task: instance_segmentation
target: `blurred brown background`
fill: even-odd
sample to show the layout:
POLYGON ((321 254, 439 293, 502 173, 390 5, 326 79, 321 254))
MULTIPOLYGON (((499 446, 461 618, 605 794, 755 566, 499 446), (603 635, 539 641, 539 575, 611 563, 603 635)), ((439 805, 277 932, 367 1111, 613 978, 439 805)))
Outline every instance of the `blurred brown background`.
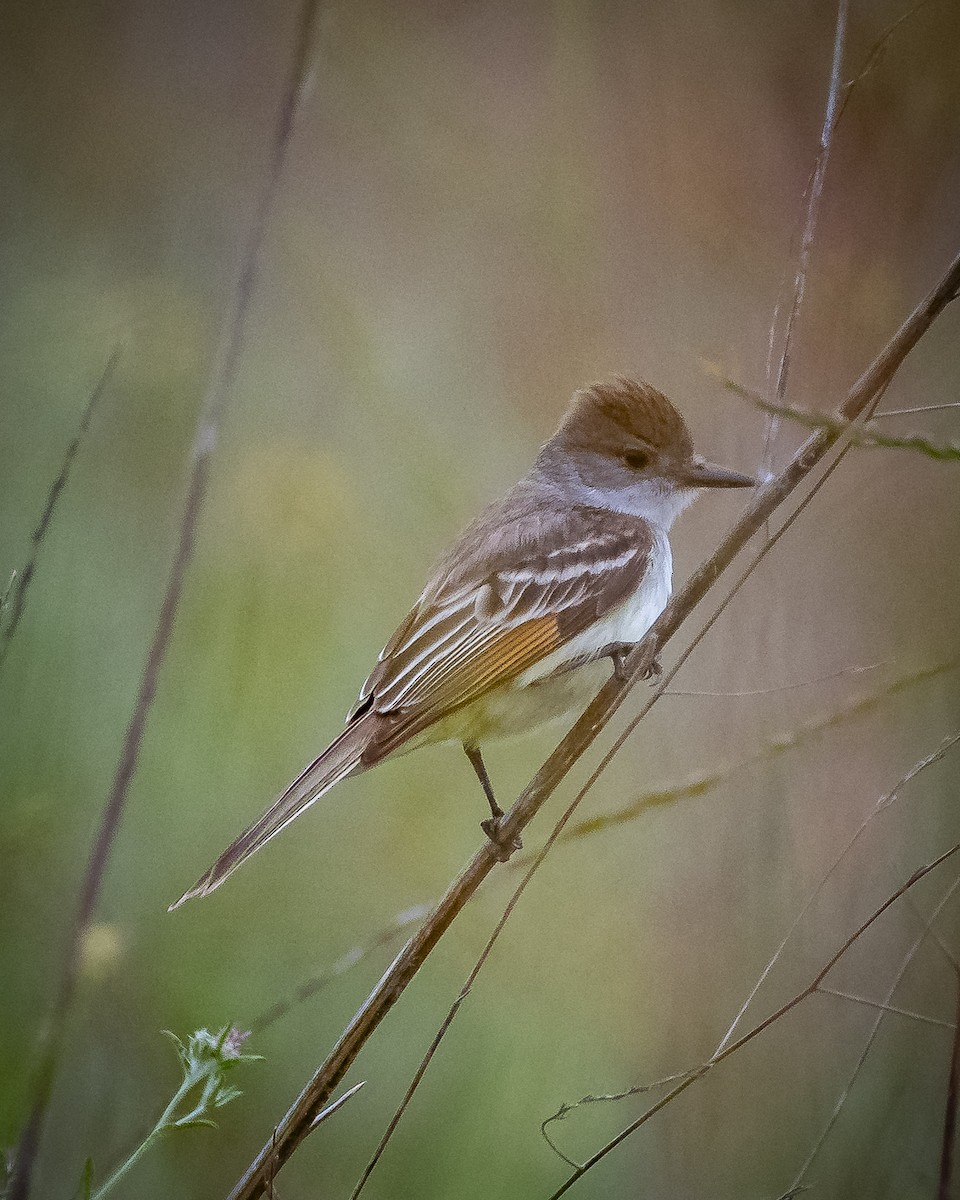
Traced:
MULTIPOLYGON (((476 2, 323 5, 309 83, 266 243, 239 378, 222 434, 192 570, 92 938, 42 1151, 36 1196, 68 1197, 89 1153, 101 1177, 152 1123, 177 1082, 172 1052, 157 1030, 252 1023, 259 1012, 411 906, 436 896, 478 843, 482 799, 461 754, 431 749, 344 786, 210 899, 169 916, 164 908, 337 729, 378 649, 418 591, 432 560, 475 510, 523 471, 577 386, 615 370, 647 377, 680 403, 705 454, 746 471, 759 465, 765 419, 719 388, 702 361, 763 387, 771 310, 794 261, 798 215, 822 120, 836 12, 829 4, 763 0, 668 5, 476 2)), ((221 2, 7 5, 0 16, 3 182, 0 456, 0 571, 22 564, 50 482, 104 361, 119 339, 125 355, 80 454, 0 683, 0 1046, 0 1143, 12 1144, 26 1112, 28 1080, 88 849, 115 765, 175 542, 193 426, 265 162, 298 18, 296 7, 221 2)), ((584 813, 615 810, 649 789, 727 767, 814 722, 840 718, 706 791, 554 852, 525 898, 366 1192, 373 1199, 546 1196, 568 1171, 539 1137, 538 1124, 563 1101, 656 1078, 707 1057, 816 882, 881 794, 958 724, 956 671, 895 685, 960 653, 960 470, 905 452, 856 451, 770 557, 676 681, 684 690, 761 690, 875 662, 877 671, 759 697, 665 697, 591 795, 584 813)), ((960 170, 960 5, 934 0, 896 31, 878 68, 858 86, 835 145, 789 391, 795 403, 831 408, 957 251, 960 170)), ((833 997, 817 997, 693 1090, 582 1181, 576 1196, 775 1197, 792 1181, 851 1071, 876 1014, 833 997)), ((891 1015, 811 1176, 817 1197, 927 1197, 934 1193, 951 1038, 949 1031, 891 1015)), ((222 1128, 171 1139, 116 1194, 204 1199, 225 1193, 389 960, 382 948, 248 1045, 267 1059, 237 1080, 247 1094, 222 1112, 222 1128)), ((277 1185, 282 1197, 346 1196, 508 894, 512 876, 499 872, 465 914, 350 1075, 368 1086, 299 1151, 277 1185)), ((957 755, 922 775, 872 828, 815 905, 756 1003, 758 1017, 794 992, 895 885, 957 838, 957 755)), ((895 409, 958 399, 960 313, 949 309, 908 362, 884 402, 895 409)), ((879 1000, 923 921, 902 903, 841 964, 835 985, 879 1000)), ((934 939, 926 939, 896 998, 901 1006, 951 1021, 957 981, 934 939)), ((735 518, 742 496, 708 496, 674 530, 676 573, 682 580, 735 518)), ((638 1112, 643 1099, 576 1113, 553 1132, 581 1158, 638 1112)), ((556 740, 550 732, 490 752, 490 769, 504 797, 519 790, 556 740)), ((850 77, 903 4, 878 0, 852 8, 845 74, 850 77)), ((956 439, 960 422, 950 410, 886 423, 956 439)), ((927 914, 952 881, 948 866, 914 893, 927 914)), ((775 447, 781 463, 802 435, 784 426, 775 447)), ((937 927, 956 947, 960 904, 937 927)), ((561 797, 526 839, 537 845, 561 797)))

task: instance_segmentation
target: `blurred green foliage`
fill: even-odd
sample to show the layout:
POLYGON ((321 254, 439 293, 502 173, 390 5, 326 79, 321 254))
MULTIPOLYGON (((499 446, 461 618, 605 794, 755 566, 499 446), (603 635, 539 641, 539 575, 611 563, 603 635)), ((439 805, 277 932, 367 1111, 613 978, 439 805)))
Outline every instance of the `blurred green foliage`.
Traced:
MULTIPOLYGON (((361 3, 324 8, 310 83, 268 239, 237 389, 223 430, 194 562, 85 964, 39 1164, 37 1197, 68 1196, 90 1155, 101 1172, 127 1155, 177 1085, 157 1029, 251 1024, 259 1013, 411 906, 437 895, 477 843, 483 803, 462 755, 430 749, 346 785, 209 899, 168 916, 165 906, 337 729, 374 657, 450 536, 525 467, 576 386, 614 370, 646 376, 678 400, 706 454, 745 469, 759 462, 765 423, 700 371, 701 356, 762 387, 770 314, 785 270, 822 115, 833 29, 831 6, 782 0, 643 7, 625 2, 361 3)), ((17 566, 89 392, 118 339, 125 355, 78 458, 0 685, 0 1043, 0 1143, 13 1143, 26 1113, 29 1078, 88 851, 137 686, 181 515, 187 451, 288 63, 297 11, 239 1, 101 3, 6 6, 0 16, 6 212, 0 330, 0 579, 17 566)), ((537 1130, 562 1101, 678 1071, 709 1054, 814 883, 880 794, 957 723, 958 677, 948 672, 898 693, 722 785, 555 852, 522 904, 366 1191, 370 1198, 544 1196, 566 1173, 537 1130)), ((957 657, 960 529, 957 467, 893 451, 861 451, 850 458, 677 680, 690 691, 776 687, 854 664, 890 661, 879 675, 744 699, 665 698, 594 792, 589 812, 621 807, 632 794, 723 764, 914 669, 957 657)), ((831 163, 789 399, 827 411, 954 253, 960 170, 960 9, 934 0, 903 27, 850 106, 831 163)), ((577 1196, 774 1197, 787 1186, 830 1112, 873 1019, 870 1011, 820 996, 688 1095, 583 1181, 577 1196)), ((815 1172, 818 1197, 909 1197, 933 1194, 950 1035, 891 1016, 815 1172)), ((356 1066, 367 1086, 304 1144, 277 1186, 284 1199, 348 1193, 507 895, 508 878, 490 880, 356 1066)), ((225 1193, 385 966, 382 948, 266 1031, 254 1048, 266 1057, 214 1135, 162 1144, 115 1193, 202 1200, 225 1193)), ((839 874, 757 1002, 762 1012, 785 998, 913 867, 957 838, 955 761, 926 773, 839 874)), ((897 409, 956 398, 960 375, 956 313, 948 311, 904 369, 886 401, 897 409)), ((842 965, 842 987, 881 996, 918 924, 902 905, 842 965)), ((706 499, 676 527, 675 563, 681 577, 709 550, 741 502, 735 496, 706 499)), ((902 1004, 951 1020, 956 979, 932 942, 905 979, 902 1004)), ((491 771, 504 796, 519 790, 552 745, 550 732, 490 752, 491 771)), ((570 1116, 560 1131, 568 1153, 586 1155, 638 1110, 631 1103, 570 1116)), ((851 13, 850 72, 902 6, 883 0, 851 13)), ((888 428, 955 440, 956 415, 945 411, 888 428)), ((926 912, 950 883, 944 876, 917 891, 926 912)), ((956 946, 958 911, 947 909, 938 929, 956 946)), ((781 460, 801 435, 785 426, 777 446, 781 460)))

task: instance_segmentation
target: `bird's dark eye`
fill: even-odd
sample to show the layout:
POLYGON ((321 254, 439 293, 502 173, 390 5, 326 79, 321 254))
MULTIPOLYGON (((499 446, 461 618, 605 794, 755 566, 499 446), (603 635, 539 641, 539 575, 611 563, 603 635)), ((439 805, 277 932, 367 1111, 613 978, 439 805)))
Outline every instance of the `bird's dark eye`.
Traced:
POLYGON ((630 468, 636 470, 642 470, 649 464, 650 456, 647 452, 640 450, 632 450, 624 453, 622 457, 625 464, 630 468))

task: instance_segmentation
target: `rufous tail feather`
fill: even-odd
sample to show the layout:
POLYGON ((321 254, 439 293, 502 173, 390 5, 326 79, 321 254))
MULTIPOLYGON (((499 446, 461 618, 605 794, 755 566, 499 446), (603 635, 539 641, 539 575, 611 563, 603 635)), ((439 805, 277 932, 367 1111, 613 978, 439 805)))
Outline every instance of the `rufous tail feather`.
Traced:
POLYGON ((190 899, 207 895, 217 888, 247 859, 276 835, 319 798, 359 767, 365 746, 370 738, 369 720, 375 719, 371 713, 353 722, 294 780, 265 813, 240 834, 193 886, 168 908, 172 911, 190 899))

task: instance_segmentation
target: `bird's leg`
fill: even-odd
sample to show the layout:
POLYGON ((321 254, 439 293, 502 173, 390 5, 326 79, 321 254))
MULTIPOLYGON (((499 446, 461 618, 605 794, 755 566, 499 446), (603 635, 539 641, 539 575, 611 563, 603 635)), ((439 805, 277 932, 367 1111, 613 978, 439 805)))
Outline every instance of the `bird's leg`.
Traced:
MULTIPOLYGON (((604 646, 600 653, 599 657, 610 657, 613 664, 613 675, 621 682, 625 682, 626 678, 624 663, 627 656, 635 647, 635 643, 617 642, 604 646)), ((662 668, 658 660, 654 657, 640 673, 640 677, 645 680, 649 680, 658 676, 662 673, 662 668)))
POLYGON ((501 831, 504 814, 496 800, 489 777, 478 746, 463 743, 463 748, 479 780, 491 810, 491 817, 481 822, 481 827, 494 847, 499 861, 506 862, 513 852, 522 848, 522 843, 518 835, 510 839, 504 838, 501 831))

